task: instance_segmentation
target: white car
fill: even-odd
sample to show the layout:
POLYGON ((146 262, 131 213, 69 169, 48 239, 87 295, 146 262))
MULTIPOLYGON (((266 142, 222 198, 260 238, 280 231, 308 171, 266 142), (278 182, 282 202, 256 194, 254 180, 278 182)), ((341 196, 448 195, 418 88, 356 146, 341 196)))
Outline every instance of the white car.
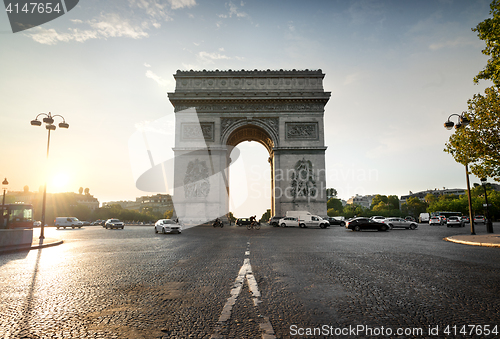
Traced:
POLYGON ((457 226, 462 227, 466 226, 461 217, 457 216, 449 216, 447 220, 447 227, 457 226))
POLYGON ((175 221, 171 219, 159 219, 155 224, 155 233, 164 233, 162 234, 169 233, 179 233, 179 235, 182 231, 182 226, 178 223, 175 221))
POLYGON ((397 217, 390 217, 392 218, 387 218, 382 221, 383 223, 387 224, 390 228, 391 229, 398 228, 402 228, 414 230, 418 227, 418 223, 410 221, 397 217))
POLYGON ((281 219, 280 219, 278 223, 280 227, 299 227, 299 222, 298 218, 294 217, 285 217, 281 219))
POLYGON ((429 221, 429 225, 442 225, 443 223, 442 219, 438 216, 434 216, 430 217, 429 221))

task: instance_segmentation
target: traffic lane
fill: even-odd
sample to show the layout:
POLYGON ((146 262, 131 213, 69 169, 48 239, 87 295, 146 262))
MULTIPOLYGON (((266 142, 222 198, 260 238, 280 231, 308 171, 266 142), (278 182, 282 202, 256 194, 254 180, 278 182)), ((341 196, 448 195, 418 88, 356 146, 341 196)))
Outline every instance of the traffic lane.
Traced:
POLYGON ((11 307, 1 321, 1 334, 27 331, 43 337, 65 333, 65 337, 91 337, 95 335, 150 338, 169 332, 184 337, 193 332, 198 337, 207 336, 212 330, 223 304, 227 298, 228 290, 243 259, 246 240, 234 239, 229 232, 212 233, 222 230, 204 229, 196 231, 187 230, 181 235, 155 235, 153 230, 135 229, 131 227, 124 230, 97 230, 85 233, 64 233, 67 241, 64 245, 31 253, 23 263, 10 261, 3 272, 9 272, 8 276, 1 274, 7 288, 0 292, 1 304, 11 307))
MULTIPOLYGON (((471 262, 463 257, 463 249, 456 246, 452 249, 443 240, 430 241, 424 250, 413 244, 418 237, 417 231, 407 231, 407 236, 399 232, 352 232, 334 228, 329 230, 281 229, 280 241, 271 246, 265 243, 253 242, 254 253, 253 268, 263 296, 263 307, 270 310, 272 324, 279 337, 290 338, 290 326, 317 327, 324 324, 339 327, 361 324, 392 327, 413 326, 427 329, 429 325, 488 324, 497 324, 499 320, 497 297, 499 290, 495 283, 500 277, 497 270, 492 270, 499 258, 499 252, 491 249, 468 248, 465 255, 474 255, 475 259, 471 262), (399 242, 393 240, 401 236, 403 241, 399 242), (455 256, 448 258, 453 251, 455 256)), ((436 230, 427 229, 420 236, 434 239, 436 230)))

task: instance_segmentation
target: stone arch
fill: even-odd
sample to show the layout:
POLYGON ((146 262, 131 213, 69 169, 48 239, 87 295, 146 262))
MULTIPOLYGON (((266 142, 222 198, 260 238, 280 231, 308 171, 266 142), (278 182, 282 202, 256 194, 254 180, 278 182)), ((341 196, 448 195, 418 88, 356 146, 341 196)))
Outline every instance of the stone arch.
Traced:
POLYGON ((262 123, 241 121, 232 125, 232 126, 225 131, 221 138, 221 144, 234 147, 244 141, 254 141, 263 145, 271 156, 274 147, 278 147, 279 141, 275 133, 262 123))
POLYGON ((174 205, 178 218, 188 220, 210 220, 229 212, 229 186, 228 179, 231 150, 242 141, 255 141, 261 143, 269 153, 269 161, 271 168, 271 184, 272 194, 271 211, 273 215, 283 215, 290 210, 306 210, 318 215, 326 215, 326 188, 324 130, 324 108, 330 97, 330 93, 323 90, 323 74, 321 70, 231 71, 177 71, 174 76, 176 81, 175 93, 167 93, 176 115, 175 128, 174 205), (307 171, 307 179, 302 178, 305 167, 307 171), (199 187, 204 189, 188 190, 192 187, 199 187))

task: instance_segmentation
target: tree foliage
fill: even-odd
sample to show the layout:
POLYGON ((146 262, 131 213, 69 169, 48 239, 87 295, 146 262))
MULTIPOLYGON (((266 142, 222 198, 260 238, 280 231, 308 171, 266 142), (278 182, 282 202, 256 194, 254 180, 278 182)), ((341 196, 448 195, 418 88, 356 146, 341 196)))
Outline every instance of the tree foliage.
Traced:
POLYGON ((482 80, 489 80, 493 82, 494 86, 487 88, 484 94, 477 94, 468 101, 468 111, 464 113, 470 121, 469 125, 458 129, 450 138, 446 146, 445 151, 451 154, 456 161, 464 165, 470 165, 471 172, 479 177, 491 177, 498 181, 500 177, 500 99, 499 91, 500 84, 500 0, 493 0, 490 5, 490 17, 481 22, 472 30, 477 33, 478 37, 485 42, 486 46, 481 52, 490 57, 484 69, 474 77, 475 84, 482 80))
POLYGON ((456 161, 464 165, 469 165, 472 173, 479 177, 491 177, 498 181, 500 178, 500 94, 497 88, 492 87, 485 89, 485 94, 476 94, 473 98, 469 100, 469 107, 466 114, 470 121, 469 126, 458 128, 446 144, 445 151, 451 154, 456 161))
POLYGON ((484 69, 474 78, 474 82, 477 83, 481 80, 492 80, 496 87, 500 87, 500 44, 499 46, 500 38, 500 1, 496 0, 493 0, 490 5, 490 13, 493 18, 488 18, 478 24, 472 31, 477 32, 479 39, 485 41, 486 46, 482 51, 482 53, 490 57, 484 69))

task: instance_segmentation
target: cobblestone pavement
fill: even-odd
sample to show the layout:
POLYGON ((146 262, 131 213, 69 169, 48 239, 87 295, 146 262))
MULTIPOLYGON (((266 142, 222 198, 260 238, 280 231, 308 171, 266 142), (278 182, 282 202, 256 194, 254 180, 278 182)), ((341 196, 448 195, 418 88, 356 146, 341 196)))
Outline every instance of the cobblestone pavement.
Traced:
MULTIPOLYGON (((0 307, 0 338, 343 338, 440 338, 463 337, 496 338, 500 329, 499 283, 500 279, 500 249, 462 245, 442 241, 443 237, 456 234, 467 234, 468 229, 421 225, 416 231, 404 230, 351 232, 339 227, 325 229, 274 228, 265 226, 259 231, 234 226, 221 228, 197 227, 188 229, 179 235, 154 234, 153 227, 126 226, 124 230, 106 230, 100 227, 60 230, 46 228, 46 236, 63 239, 63 245, 38 250, 0 255, 0 307), (246 261, 252 272, 242 272, 246 261), (232 293, 234 305, 227 307, 232 293), (222 322, 224 311, 228 319, 222 322)), ((476 230, 477 234, 486 233, 480 226, 476 230)))

